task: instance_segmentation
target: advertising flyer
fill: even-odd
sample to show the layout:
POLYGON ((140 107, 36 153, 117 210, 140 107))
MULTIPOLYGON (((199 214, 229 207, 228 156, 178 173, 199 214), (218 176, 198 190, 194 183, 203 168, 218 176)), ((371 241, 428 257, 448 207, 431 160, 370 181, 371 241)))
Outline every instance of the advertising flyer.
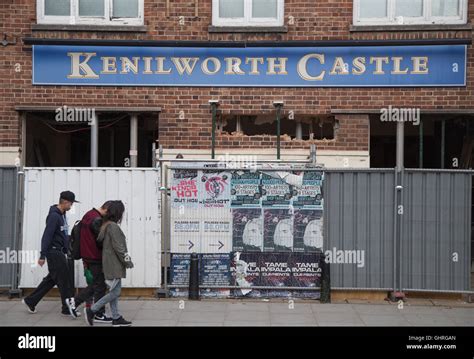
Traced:
POLYGON ((282 179, 273 177, 267 174, 263 173, 261 177, 262 191, 262 207, 287 207, 291 204, 293 195, 296 195, 296 190, 282 179))
POLYGON ((198 189, 200 208, 230 208, 230 196, 231 176, 231 172, 217 172, 214 170, 206 170, 198 172, 198 189))
POLYGON ((232 209, 233 221, 233 230, 232 243, 233 251, 240 251, 259 252, 263 251, 263 224, 262 211, 259 207, 255 209, 247 208, 232 209))
POLYGON ((294 223, 292 210, 288 209, 264 209, 264 245, 263 252, 284 252, 293 250, 293 231, 294 223))
POLYGON ((236 171, 232 173, 231 186, 231 207, 261 207, 261 191, 260 174, 259 172, 245 171, 236 171))
POLYGON ((303 181, 302 186, 296 189, 297 194, 293 201, 293 206, 302 208, 307 209, 316 209, 323 210, 323 196, 322 189, 324 176, 323 172, 317 171, 306 171, 303 175, 303 181))
POLYGON ((294 211, 294 243, 293 252, 315 252, 322 251, 323 247, 323 210, 312 210, 298 209, 294 211))
POLYGON ((173 208, 177 208, 182 211, 188 208, 198 208, 199 204, 198 189, 197 183, 198 171, 192 169, 172 170, 171 186, 170 187, 171 205, 173 208))

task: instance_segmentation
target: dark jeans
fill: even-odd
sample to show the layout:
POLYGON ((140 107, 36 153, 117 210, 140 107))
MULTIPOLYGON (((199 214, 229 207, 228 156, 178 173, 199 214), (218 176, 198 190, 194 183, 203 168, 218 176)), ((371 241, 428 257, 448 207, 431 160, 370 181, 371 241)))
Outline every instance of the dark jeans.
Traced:
POLYGON ((57 284, 61 297, 62 303, 62 309, 65 313, 68 310, 64 299, 73 297, 74 293, 73 285, 70 281, 69 269, 67 259, 63 252, 55 250, 50 250, 46 256, 49 274, 43 278, 42 282, 39 285, 30 295, 25 298, 25 301, 32 306, 36 306, 45 295, 57 284))
MULTIPOLYGON (((75 298, 75 303, 77 307, 84 302, 89 302, 92 298, 95 303, 99 301, 105 295, 106 291, 105 276, 104 278, 102 263, 91 262, 87 262, 88 267, 92 274, 93 279, 92 283, 85 288, 81 290, 75 298)), ((100 309, 99 314, 104 314, 104 308, 100 309)))

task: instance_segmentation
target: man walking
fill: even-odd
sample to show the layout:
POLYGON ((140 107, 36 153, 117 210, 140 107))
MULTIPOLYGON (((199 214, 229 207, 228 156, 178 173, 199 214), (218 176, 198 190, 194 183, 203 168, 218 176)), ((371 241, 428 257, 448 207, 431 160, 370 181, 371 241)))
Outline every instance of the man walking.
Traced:
POLYGON ((67 255, 69 247, 69 240, 68 225, 66 219, 66 212, 70 210, 74 202, 76 202, 74 193, 70 191, 65 191, 60 194, 59 204, 51 206, 46 221, 46 227, 42 236, 40 258, 37 263, 42 267, 46 259, 48 266, 48 274, 31 294, 23 299, 23 303, 27 306, 29 313, 36 313, 36 306, 45 295, 56 285, 59 289, 63 305, 62 314, 69 314, 74 318, 78 318, 73 296, 74 292, 73 285, 70 281, 69 269, 67 259, 67 255))
MULTIPOLYGON (((93 299, 94 303, 98 302, 106 293, 106 286, 102 264, 102 250, 97 245, 97 237, 99 233, 102 222, 102 218, 107 214, 108 207, 111 201, 107 201, 98 209, 93 208, 86 213, 81 220, 80 237, 80 251, 85 271, 89 270, 92 276, 92 280, 88 286, 79 292, 75 299, 76 308, 83 303, 93 299)), ((101 323, 112 324, 112 318, 106 316, 104 306, 100 311, 95 314, 94 322, 101 323)))

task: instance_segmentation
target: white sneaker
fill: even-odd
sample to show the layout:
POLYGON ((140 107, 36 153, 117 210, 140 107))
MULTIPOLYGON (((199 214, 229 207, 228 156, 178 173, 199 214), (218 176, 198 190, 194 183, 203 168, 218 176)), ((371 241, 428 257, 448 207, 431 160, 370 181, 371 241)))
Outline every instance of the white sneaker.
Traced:
POLYGON ((65 301, 66 305, 67 305, 71 316, 75 319, 79 316, 76 310, 74 298, 66 298, 65 301))

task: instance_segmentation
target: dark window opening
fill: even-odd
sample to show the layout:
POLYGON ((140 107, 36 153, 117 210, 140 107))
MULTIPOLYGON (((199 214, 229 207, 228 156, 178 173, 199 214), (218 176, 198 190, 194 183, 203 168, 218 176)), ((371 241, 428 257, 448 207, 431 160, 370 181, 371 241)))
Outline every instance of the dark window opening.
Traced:
MULTIPOLYGON (((334 117, 312 116, 295 116, 295 119, 291 119, 287 116, 281 118, 280 129, 281 136, 288 136, 292 139, 311 140, 334 139, 334 130, 336 123, 334 117)), ((277 131, 277 123, 275 115, 227 115, 221 116, 218 129, 227 134, 241 134, 249 136, 276 135, 277 131)))
MULTIPOLYGON (((25 165, 32 167, 90 167, 91 126, 86 122, 80 122, 56 121, 54 113, 39 113, 27 113, 26 123, 25 154, 25 165)), ((99 138, 98 163, 99 167, 125 167, 130 166, 130 115, 125 113, 100 113, 99 118, 99 138)), ((158 137, 157 114, 138 115, 138 167, 151 167, 153 162, 152 147, 158 137)))
MULTIPOLYGON (((411 122, 405 122, 404 149, 404 162, 406 168, 434 168, 457 169, 474 168, 474 117, 465 115, 421 115, 422 132, 419 125, 415 125, 411 122), (442 142, 443 122, 444 120, 444 152, 442 142)), ((394 168, 396 163, 396 122, 382 122, 379 115, 370 115, 370 152, 371 168, 394 168)))

